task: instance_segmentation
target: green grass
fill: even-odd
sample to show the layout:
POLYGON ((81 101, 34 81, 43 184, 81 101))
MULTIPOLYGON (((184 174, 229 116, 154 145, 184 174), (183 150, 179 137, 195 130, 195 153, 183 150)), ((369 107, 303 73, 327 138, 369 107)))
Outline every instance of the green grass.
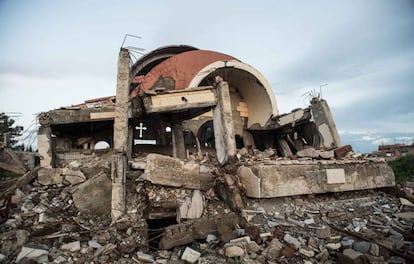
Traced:
POLYGON ((405 181, 413 181, 414 179, 414 155, 409 154, 409 155, 402 156, 391 161, 388 161, 388 163, 392 168, 395 174, 396 180, 400 182, 405 181))

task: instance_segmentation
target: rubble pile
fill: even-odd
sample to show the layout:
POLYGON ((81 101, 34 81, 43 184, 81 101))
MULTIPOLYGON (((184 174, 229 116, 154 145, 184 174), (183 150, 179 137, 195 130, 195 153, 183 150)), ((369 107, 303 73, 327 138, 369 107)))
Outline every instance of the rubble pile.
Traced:
MULTIPOLYGON (((301 157, 278 158, 274 150, 269 149, 262 152, 240 149, 237 162, 219 168, 210 157, 193 157, 185 161, 157 154, 151 154, 130 161, 130 169, 127 175, 127 215, 113 222, 110 217, 111 201, 110 156, 69 162, 60 168, 41 168, 21 177, 26 179, 2 192, 1 198, 12 197, 1 217, 4 221, 0 226, 0 263, 230 263, 409 263, 414 261, 413 231, 414 219, 413 189, 406 185, 398 195, 383 190, 334 193, 265 199, 256 199, 245 197, 237 175, 238 167, 254 162, 294 162, 300 161, 319 162, 336 157, 334 151, 307 150, 301 157)), ((370 158, 347 151, 339 162, 344 162, 348 159, 370 162, 370 158)))

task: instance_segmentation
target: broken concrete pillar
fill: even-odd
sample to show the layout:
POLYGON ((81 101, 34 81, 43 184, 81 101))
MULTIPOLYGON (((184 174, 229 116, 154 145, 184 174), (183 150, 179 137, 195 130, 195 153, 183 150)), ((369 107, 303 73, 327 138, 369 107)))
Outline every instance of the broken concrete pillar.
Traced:
POLYGON ((172 136, 173 152, 173 156, 177 158, 183 159, 186 158, 186 154, 184 141, 183 128, 181 123, 173 123, 172 126, 172 136))
POLYGON ((53 151, 53 146, 52 141, 51 130, 50 126, 46 125, 43 125, 39 128, 37 140, 38 138, 38 150, 40 157, 41 155, 40 164, 42 167, 51 168, 54 166, 53 151))
POLYGON ((111 171, 112 187, 112 193, 111 212, 112 220, 115 220, 125 213, 126 204, 125 201, 125 184, 126 180, 127 166, 128 138, 128 110, 129 104, 128 100, 129 96, 130 76, 130 67, 129 69, 130 59, 128 49, 121 49, 119 54, 116 97, 114 125, 114 154, 112 158, 112 167, 111 171))
POLYGON ((117 219, 124 214, 126 207, 126 188, 125 188, 127 168, 127 157, 121 153, 117 153, 112 156, 111 178, 112 180, 112 194, 111 211, 112 221, 117 219))
POLYGON ((329 107, 325 99, 313 98, 311 101, 311 107, 313 118, 315 121, 316 126, 322 138, 321 147, 329 148, 333 148, 340 147, 341 143, 339 135, 329 107))
POLYGON ((132 153, 133 139, 134 141, 133 136, 133 128, 134 127, 130 126, 128 128, 127 149, 127 156, 128 160, 131 160, 132 158, 132 153))
POLYGON ((114 130, 114 150, 117 152, 126 152, 128 143, 128 106, 130 79, 130 70, 129 66, 130 60, 129 53, 127 49, 121 49, 119 55, 118 68, 117 83, 116 100, 115 107, 114 130))
POLYGON ((233 121, 231 104, 229 88, 228 83, 224 81, 221 77, 217 76, 216 78, 216 82, 217 98, 218 102, 213 111, 213 121, 215 140, 215 146, 217 155, 217 159, 220 165, 223 165, 236 156, 236 146, 233 121))

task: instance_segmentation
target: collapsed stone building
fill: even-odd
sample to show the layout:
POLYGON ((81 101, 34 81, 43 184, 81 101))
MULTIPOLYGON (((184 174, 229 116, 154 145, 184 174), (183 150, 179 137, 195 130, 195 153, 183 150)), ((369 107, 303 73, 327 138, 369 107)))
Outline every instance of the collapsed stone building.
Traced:
POLYGON ((272 87, 261 73, 251 66, 231 56, 214 51, 202 50, 189 46, 182 45, 162 47, 146 54, 132 64, 128 49, 121 48, 119 55, 116 96, 88 100, 80 104, 44 112, 39 115, 38 149, 40 158, 39 180, 46 184, 57 184, 67 180, 80 185, 72 194, 81 200, 76 204, 82 212, 100 213, 111 212, 112 221, 116 221, 126 216, 143 221, 147 224, 170 228, 160 240, 160 248, 169 249, 196 239, 205 238, 219 222, 235 222, 234 213, 215 215, 209 214, 209 207, 218 202, 211 197, 218 196, 236 214, 243 210, 246 200, 321 193, 368 189, 393 186, 395 182, 393 171, 383 160, 367 158, 352 152, 351 146, 342 146, 333 118, 326 100, 318 97, 311 98, 309 107, 296 109, 287 114, 280 114, 272 87), (92 161, 103 170, 86 165, 92 161), (195 222, 199 231, 190 231, 195 222), (86 177, 76 172, 81 167, 86 177), (196 222, 203 217, 209 222, 196 222), (194 219, 186 224, 187 219, 194 219))

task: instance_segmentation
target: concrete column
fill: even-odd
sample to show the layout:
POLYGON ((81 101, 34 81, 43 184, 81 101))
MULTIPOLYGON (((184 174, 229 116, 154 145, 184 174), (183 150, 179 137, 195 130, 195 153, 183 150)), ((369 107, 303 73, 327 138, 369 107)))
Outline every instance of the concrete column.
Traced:
POLYGON ((126 190, 125 186, 126 182, 127 164, 127 158, 125 153, 115 153, 112 157, 111 175, 112 185, 111 213, 111 216, 113 221, 117 219, 122 216, 125 212, 126 208, 126 190))
POLYGON ((313 118, 317 127, 318 131, 322 138, 321 147, 332 149, 331 148, 341 147, 341 143, 339 135, 329 107, 325 99, 313 98, 311 101, 311 107, 313 118))
POLYGON ((128 101, 129 97, 130 77, 130 69, 129 67, 130 59, 128 50, 122 48, 119 54, 118 69, 117 81, 116 100, 115 107, 114 130, 114 150, 117 152, 127 152, 128 142, 128 108, 129 104, 128 101))
POLYGON ((129 126, 128 129, 127 152, 127 156, 128 160, 132 159, 133 140, 133 127, 131 126, 129 126))
POLYGON ((112 167, 111 171, 112 187, 111 214, 113 222, 125 213, 126 205, 125 201, 126 197, 125 185, 126 181, 127 166, 128 136, 128 109, 129 105, 128 100, 129 96, 130 76, 130 70, 129 66, 130 62, 129 52, 125 49, 121 49, 119 54, 118 67, 117 83, 114 124, 114 153, 112 159, 112 167))
POLYGON ((41 125, 39 129, 37 138, 38 142, 38 152, 41 158, 40 159, 40 166, 43 167, 50 168, 54 167, 53 150, 53 146, 51 134, 51 129, 49 125, 41 125))
POLYGON ((173 153, 173 157, 179 158, 183 159, 186 158, 186 153, 184 141, 183 128, 181 123, 173 123, 172 126, 172 135, 173 153))
POLYGON ((224 165, 225 164, 236 156, 236 146, 233 121, 229 87, 227 82, 223 81, 221 77, 217 76, 216 78, 217 104, 213 110, 213 121, 215 140, 215 146, 217 155, 217 159, 220 165, 224 165))

